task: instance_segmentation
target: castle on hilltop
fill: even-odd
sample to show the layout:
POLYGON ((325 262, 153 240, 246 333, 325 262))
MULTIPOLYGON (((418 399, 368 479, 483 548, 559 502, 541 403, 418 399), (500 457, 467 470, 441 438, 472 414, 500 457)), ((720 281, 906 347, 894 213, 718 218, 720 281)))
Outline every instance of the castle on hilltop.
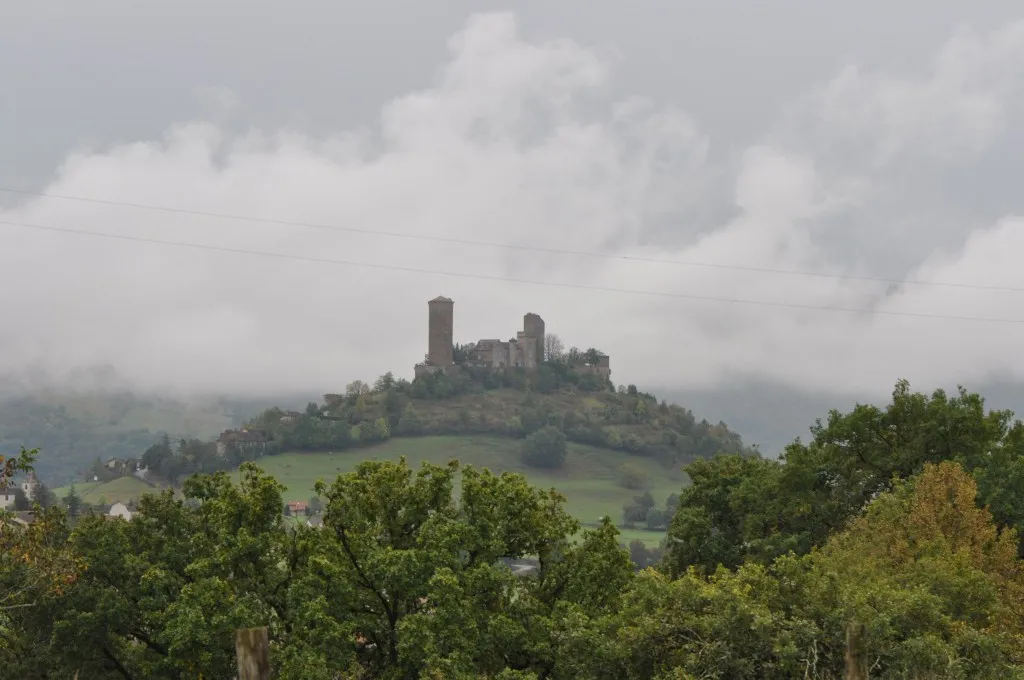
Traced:
MULTIPOLYGON (((523 330, 517 332, 516 337, 505 341, 498 339, 481 339, 472 346, 461 363, 467 367, 496 369, 517 368, 535 371, 545 360, 545 324, 543 319, 535 313, 527 313, 523 320, 523 330)), ((455 369, 454 342, 454 300, 440 296, 428 301, 428 350, 423 362, 415 366, 416 376, 437 372, 447 372, 455 369)), ((610 362, 608 355, 599 355, 593 363, 582 363, 573 367, 579 372, 592 373, 607 379, 610 375, 610 362)))

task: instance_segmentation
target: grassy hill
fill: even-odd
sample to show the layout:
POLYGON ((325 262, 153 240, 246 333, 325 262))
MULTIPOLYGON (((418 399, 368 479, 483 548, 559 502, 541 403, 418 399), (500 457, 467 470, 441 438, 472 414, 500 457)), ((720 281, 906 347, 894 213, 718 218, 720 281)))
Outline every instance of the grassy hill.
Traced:
MULTIPOLYGON (((422 376, 411 383, 384 374, 372 385, 357 381, 347 386, 343 394, 324 394, 324 404, 310 403, 303 413, 269 409, 247 425, 266 434, 271 455, 261 458, 259 463, 287 486, 295 501, 307 499, 317 478, 329 480, 366 459, 397 459, 403 455, 413 464, 425 461, 441 464, 453 458, 474 466, 523 473, 532 484, 556 488, 567 497, 570 512, 589 525, 606 515, 621 524, 624 507, 643 491, 623 482, 623 465, 633 468, 633 476, 647 481, 657 509, 663 509, 666 497, 680 490, 684 482, 682 467, 692 460, 722 453, 754 454, 726 424, 697 420, 688 409, 667 403, 630 385, 614 389, 610 383, 581 378, 567 366, 547 363, 534 373, 512 368, 498 371, 462 367, 455 371, 422 376), (557 471, 527 466, 520 459, 524 439, 541 430, 557 430, 569 442, 568 459, 557 471)), ((247 454, 240 448, 232 454, 243 460, 247 454)))
POLYGON ((546 383, 544 370, 532 375, 514 372, 496 376, 491 371, 481 378, 469 370, 451 375, 424 376, 410 383, 383 375, 373 387, 358 381, 348 386, 344 394, 324 394, 325 404, 309 403, 304 414, 288 414, 279 409, 269 409, 248 424, 267 433, 277 451, 337 451, 374 445, 395 436, 408 437, 435 435, 493 435, 519 439, 547 426, 556 427, 570 441, 657 459, 667 464, 677 465, 719 453, 753 453, 726 424, 697 420, 689 409, 667 403, 628 385, 612 391, 609 385, 585 390, 568 381, 559 383, 557 374, 546 383))
MULTIPOLYGON (((585 525, 594 525, 601 516, 608 515, 620 526, 623 506, 644 490, 649 490, 659 507, 669 495, 678 492, 687 482, 685 475, 679 468, 668 468, 649 458, 627 456, 611 450, 571 443, 565 465, 562 469, 541 471, 527 467, 520 461, 518 440, 488 436, 427 436, 415 438, 393 439, 369 448, 336 453, 324 452, 290 452, 258 459, 256 463, 285 486, 284 500, 307 500, 314 494, 313 486, 320 478, 329 483, 339 474, 351 471, 363 460, 399 460, 403 455, 414 468, 424 462, 443 464, 453 458, 464 464, 499 472, 522 473, 534 486, 553 487, 566 496, 568 510, 585 525), (621 485, 623 464, 646 477, 645 489, 631 490, 621 485)), ((82 482, 75 485, 76 493, 89 504, 137 501, 143 494, 156 493, 159 489, 127 475, 108 482, 82 482)), ((623 537, 626 542, 638 538, 649 545, 657 545, 664 533, 640 529, 622 529, 623 537)), ((53 489, 59 499, 67 496, 70 486, 53 489)))
MULTIPOLYGON (((395 439, 364 449, 337 453, 321 452, 291 452, 259 459, 256 463, 288 488, 284 495, 287 500, 306 500, 313 495, 312 487, 319 478, 329 483, 339 474, 351 471, 363 460, 398 460, 403 455, 414 468, 425 462, 443 464, 453 458, 464 464, 493 471, 522 473, 534 486, 553 487, 566 496, 568 510, 584 524, 595 524, 601 516, 607 515, 621 525, 622 507, 643 491, 626 489, 620 483, 623 465, 627 464, 647 477, 647 487, 660 507, 671 493, 677 493, 687 481, 679 468, 668 468, 649 458, 626 456, 618 452, 570 442, 566 464, 559 470, 538 470, 524 466, 519 459, 520 441, 492 436, 428 436, 423 437, 395 439)), ((626 528, 623 532, 626 541, 639 538, 649 545, 659 541, 663 533, 626 528)))
MULTIPOLYGON (((397 459, 404 455, 414 466, 426 461, 442 464, 454 458, 472 466, 524 474, 533 485, 556 488, 567 497, 569 511, 586 525, 608 516, 621 525, 624 506, 648 490, 658 511, 664 509, 666 497, 679 491, 685 482, 682 467, 690 461, 720 453, 755 454, 726 424, 699 420, 685 407, 669 404, 631 385, 615 388, 610 382, 555 362, 530 372, 521 369, 483 370, 461 365, 457 370, 421 376, 410 382, 385 374, 372 385, 355 380, 341 393, 324 395, 322 403, 310 402, 302 412, 270 408, 245 424, 253 430, 220 453, 212 441, 162 442, 155 446, 149 429, 149 439, 124 456, 141 457, 155 477, 177 484, 197 470, 235 469, 241 462, 258 456, 259 464, 286 486, 291 500, 307 500, 317 479, 330 480, 367 459, 397 459), (558 469, 526 466, 522 461, 523 441, 537 433, 546 442, 559 440, 556 450, 568 442, 567 461, 553 463, 558 469)), ((57 423, 90 422, 92 437, 108 428, 152 427, 159 422, 168 429, 207 429, 210 437, 233 424, 223 403, 199 412, 129 396, 100 404, 69 400, 51 408, 57 423)), ((91 499, 126 500, 148 491, 128 479, 120 486, 82 489, 91 499)), ((641 537, 650 544, 660 537, 630 529, 625 538, 641 537)), ((649 503, 632 511, 638 524, 645 524, 649 503)))
MULTIPOLYGON (((150 485, 134 477, 126 476, 106 482, 91 482, 79 483, 75 485, 75 491, 83 501, 92 505, 103 503, 112 504, 118 502, 126 503, 130 501, 137 501, 142 495, 159 492, 159 488, 150 485)), ((54 493, 59 499, 63 499, 71 489, 70 485, 53 489, 54 493)))

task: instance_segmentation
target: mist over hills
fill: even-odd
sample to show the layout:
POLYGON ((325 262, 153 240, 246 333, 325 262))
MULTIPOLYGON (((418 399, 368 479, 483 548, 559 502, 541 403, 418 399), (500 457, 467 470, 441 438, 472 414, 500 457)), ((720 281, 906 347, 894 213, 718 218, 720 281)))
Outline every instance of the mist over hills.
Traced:
POLYGON ((273 403, 288 408, 303 406, 308 400, 307 395, 273 394, 228 395, 142 388, 127 381, 112 366, 104 365, 60 375, 38 368, 0 376, 0 453, 16 452, 20 446, 41 449, 36 469, 43 481, 55 487, 79 477, 96 459, 137 457, 166 432, 172 439, 187 438, 211 439, 225 429, 239 425, 273 403))

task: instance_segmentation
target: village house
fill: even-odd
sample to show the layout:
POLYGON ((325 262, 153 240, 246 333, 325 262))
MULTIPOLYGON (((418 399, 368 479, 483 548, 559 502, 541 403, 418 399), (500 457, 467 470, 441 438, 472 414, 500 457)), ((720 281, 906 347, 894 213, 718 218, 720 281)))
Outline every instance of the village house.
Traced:
POLYGON ((10 486, 0 490, 0 510, 7 509, 14 506, 16 495, 16 487, 10 486))
POLYGON ((302 501, 291 501, 287 503, 288 514, 295 516, 307 514, 308 504, 302 501))

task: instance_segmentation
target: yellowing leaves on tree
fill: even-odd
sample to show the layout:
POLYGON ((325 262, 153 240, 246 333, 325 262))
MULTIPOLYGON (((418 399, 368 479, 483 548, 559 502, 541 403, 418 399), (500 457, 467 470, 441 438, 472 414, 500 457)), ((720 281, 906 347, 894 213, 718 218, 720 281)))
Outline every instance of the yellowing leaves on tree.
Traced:
POLYGON ((1020 613, 1024 604, 1024 581, 1017 556, 1017 535, 1013 529, 998 530, 988 510, 975 505, 977 489, 973 478, 955 463, 928 464, 911 482, 899 482, 893 491, 881 494, 862 517, 854 521, 848 530, 832 537, 821 552, 808 558, 814 569, 814 587, 822 588, 817 606, 829 616, 844 616, 869 622, 869 643, 889 665, 910 664, 916 669, 927 668, 946 657, 958 659, 957 663, 973 663, 972 653, 987 645, 1019 663, 1024 659, 1024 622, 1020 613))
POLYGON ((860 552, 862 556, 888 561, 895 565, 939 554, 956 555, 966 559, 972 567, 1007 578, 1019 577, 1020 568, 1017 559, 1017 535, 1013 529, 998 530, 989 511, 976 505, 977 487, 972 477, 955 463, 946 461, 939 464, 927 464, 912 483, 901 482, 892 493, 883 494, 872 505, 866 515, 853 522, 849 530, 835 537, 826 549, 826 553, 860 552))

